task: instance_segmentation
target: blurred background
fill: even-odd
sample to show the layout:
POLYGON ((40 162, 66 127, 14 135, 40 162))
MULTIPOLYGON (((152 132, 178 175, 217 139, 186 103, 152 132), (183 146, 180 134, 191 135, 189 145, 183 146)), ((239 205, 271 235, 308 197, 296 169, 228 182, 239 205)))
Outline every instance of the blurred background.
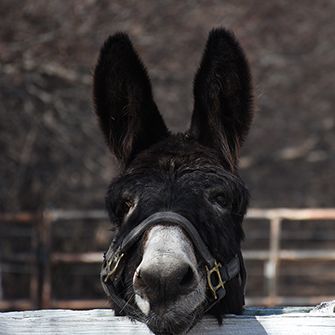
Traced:
POLYGON ((26 0, 0 0, 0 309, 5 310, 48 307, 76 308, 107 307, 98 277, 102 250, 106 249, 112 235, 104 211, 104 194, 110 179, 118 172, 117 164, 106 148, 98 128, 92 105, 92 72, 100 47, 108 35, 122 30, 129 33, 151 76, 156 101, 170 129, 177 132, 188 129, 193 104, 192 83, 209 32, 212 27, 223 26, 233 30, 247 53, 253 73, 257 111, 250 135, 242 151, 240 172, 251 192, 251 210, 245 224, 247 237, 244 247, 249 275, 247 291, 248 303, 261 305, 312 304, 335 296, 335 210, 325 209, 335 207, 335 113, 335 26, 334 22, 335 2, 331 0, 224 1, 130 0, 101 1, 95 0, 66 1, 26 0))

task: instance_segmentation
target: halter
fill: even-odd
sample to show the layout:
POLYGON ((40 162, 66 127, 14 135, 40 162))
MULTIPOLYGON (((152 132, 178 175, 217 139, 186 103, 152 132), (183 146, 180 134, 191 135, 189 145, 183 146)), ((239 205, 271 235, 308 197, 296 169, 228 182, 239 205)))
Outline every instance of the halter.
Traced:
POLYGON ((222 264, 213 257, 198 232, 187 218, 177 213, 168 211, 166 212, 158 212, 151 215, 144 220, 129 232, 116 250, 113 250, 114 245, 112 243, 104 256, 104 261, 101 272, 101 281, 106 294, 110 296, 115 303, 120 306, 127 306, 128 311, 138 314, 132 306, 129 306, 125 300, 119 297, 116 290, 116 286, 120 279, 125 266, 123 259, 129 250, 142 236, 147 229, 162 222, 168 222, 180 226, 188 235, 205 263, 205 268, 207 276, 207 284, 211 294, 206 311, 213 307, 217 303, 226 295, 225 283, 235 277, 240 273, 240 261, 238 253, 226 264, 222 264))

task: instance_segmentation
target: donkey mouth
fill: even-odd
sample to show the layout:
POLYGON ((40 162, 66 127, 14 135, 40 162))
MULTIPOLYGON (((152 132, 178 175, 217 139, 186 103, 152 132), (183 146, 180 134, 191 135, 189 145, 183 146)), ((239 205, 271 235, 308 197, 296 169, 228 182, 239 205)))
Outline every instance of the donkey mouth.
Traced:
POLYGON ((145 322, 150 330, 157 335, 177 335, 186 334, 196 323, 202 316, 204 312, 205 301, 196 299, 204 295, 199 288, 188 296, 182 297, 176 301, 163 303, 159 302, 150 304, 150 309, 145 318, 145 322))
POLYGON ((180 313, 169 313, 168 311, 169 316, 162 316, 158 315, 153 312, 151 312, 147 318, 147 322, 146 323, 148 327, 154 334, 159 335, 179 335, 186 334, 194 325, 198 319, 196 316, 196 312, 188 315, 183 315, 180 313))

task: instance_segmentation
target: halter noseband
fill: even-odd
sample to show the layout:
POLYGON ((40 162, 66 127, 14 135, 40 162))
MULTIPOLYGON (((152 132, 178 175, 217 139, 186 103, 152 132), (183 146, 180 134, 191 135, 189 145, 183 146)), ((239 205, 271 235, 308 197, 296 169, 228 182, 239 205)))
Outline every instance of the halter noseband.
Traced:
MULTIPOLYGON (((239 255, 236 254, 230 262, 223 265, 213 257, 197 231, 189 220, 178 213, 166 211, 168 212, 158 212, 151 215, 144 220, 129 232, 116 250, 113 250, 114 245, 112 243, 104 256, 104 261, 101 272, 101 281, 105 291, 118 306, 127 306, 126 301, 118 296, 115 287, 121 277, 124 266, 122 259, 129 250, 142 236, 147 229, 162 222, 167 222, 178 225, 185 230, 205 263, 205 267, 207 276, 207 284, 212 294, 209 301, 206 312, 217 303, 225 296, 226 292, 224 285, 226 282, 237 276, 240 272, 240 262, 239 255)), ((134 309, 128 305, 127 308, 130 312, 134 309)))

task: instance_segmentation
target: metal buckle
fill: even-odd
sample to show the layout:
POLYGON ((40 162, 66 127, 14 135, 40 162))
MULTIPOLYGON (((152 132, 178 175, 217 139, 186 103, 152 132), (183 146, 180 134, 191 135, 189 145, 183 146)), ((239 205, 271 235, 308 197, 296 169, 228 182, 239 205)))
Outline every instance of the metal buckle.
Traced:
POLYGON ((117 253, 114 257, 109 260, 106 266, 107 270, 107 274, 104 280, 104 283, 108 283, 107 282, 111 276, 113 276, 116 271, 118 267, 120 262, 124 255, 124 253, 117 253))
POLYGON ((219 288, 223 288, 224 290, 224 286, 225 282, 222 280, 219 268, 223 267, 222 266, 221 263, 218 263, 215 261, 213 268, 209 269, 206 265, 207 277, 207 279, 208 285, 213 294, 215 300, 217 299, 217 295, 216 293, 219 288), (218 284, 215 286, 213 285, 211 276, 214 272, 217 276, 218 284))

